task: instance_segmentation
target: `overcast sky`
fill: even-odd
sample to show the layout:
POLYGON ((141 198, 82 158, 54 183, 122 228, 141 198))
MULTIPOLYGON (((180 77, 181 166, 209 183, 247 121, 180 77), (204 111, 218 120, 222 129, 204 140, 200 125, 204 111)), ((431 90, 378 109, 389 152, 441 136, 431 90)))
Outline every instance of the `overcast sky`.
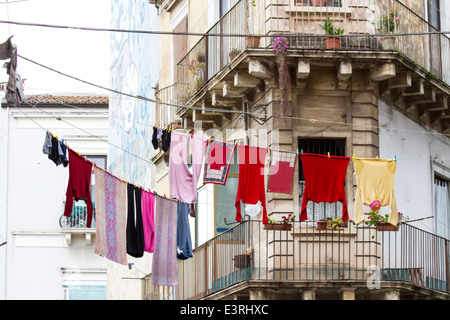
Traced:
MULTIPOLYGON (((59 71, 105 87, 109 87, 110 32, 79 31, 74 30, 24 26, 0 23, 0 44, 5 41, 13 34, 13 43, 17 45, 18 54, 59 71)), ((89 27, 110 28, 110 19, 111 15, 110 0, 0 0, 0 20, 5 21, 40 23, 46 24, 89 27)), ((74 80, 45 69, 18 57, 17 71, 25 80, 25 91, 26 95, 43 94, 59 95, 64 94, 108 94, 107 91, 74 80)), ((0 68, 0 81, 7 81, 6 69, 0 68)), ((0 66, 4 65, 6 61, 0 61, 0 66)), ((4 92, 0 95, 4 98, 4 92)))

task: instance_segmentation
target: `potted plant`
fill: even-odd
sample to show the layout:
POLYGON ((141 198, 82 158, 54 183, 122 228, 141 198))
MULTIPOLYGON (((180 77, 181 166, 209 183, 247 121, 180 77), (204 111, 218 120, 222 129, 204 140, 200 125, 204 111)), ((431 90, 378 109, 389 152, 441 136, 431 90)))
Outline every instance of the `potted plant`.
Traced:
POLYGON ((233 48, 229 53, 230 61, 231 61, 242 51, 236 48, 233 48))
POLYGON ((283 216, 281 221, 277 221, 277 220, 269 216, 268 219, 268 223, 264 224, 263 229, 266 230, 281 230, 290 231, 292 227, 292 224, 295 220, 295 216, 294 214, 290 214, 287 216, 283 216))
POLYGON ((310 0, 312 6, 325 6, 326 4, 326 0, 310 0))
POLYGON ((319 24, 320 27, 324 30, 325 30, 326 35, 330 35, 332 37, 325 37, 326 48, 329 49, 340 49, 340 43, 341 43, 339 35, 341 35, 344 33, 344 29, 334 27, 330 20, 330 17, 328 16, 323 25, 319 24))
POLYGON ((327 229, 328 221, 332 220, 330 219, 332 218, 323 218, 316 222, 317 225, 316 230, 325 230, 327 229))
POLYGON ((340 230, 345 227, 343 220, 340 218, 334 218, 336 219, 331 219, 327 221, 327 226, 325 227, 329 230, 340 230))
POLYGON ((389 218, 389 214, 385 214, 383 215, 378 212, 371 211, 370 214, 365 222, 363 223, 370 226, 371 225, 376 227, 377 231, 398 231, 400 225, 405 222, 409 220, 409 217, 408 217, 404 215, 400 212, 398 212, 398 224, 395 226, 388 222, 389 218))
MULTIPOLYGON (((384 34, 393 34, 398 28, 400 24, 400 19, 398 15, 398 11, 393 9, 389 9, 389 14, 383 14, 381 18, 378 22, 378 29, 379 33, 384 34)), ((384 36, 379 38, 382 44, 383 49, 387 50, 391 50, 395 48, 395 36, 384 36)))

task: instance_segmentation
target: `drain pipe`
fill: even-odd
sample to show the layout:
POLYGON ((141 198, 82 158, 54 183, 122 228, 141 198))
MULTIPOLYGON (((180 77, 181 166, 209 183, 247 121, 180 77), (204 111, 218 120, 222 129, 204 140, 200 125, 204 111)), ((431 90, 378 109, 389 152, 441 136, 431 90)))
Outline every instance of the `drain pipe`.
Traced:
POLYGON ((243 116, 244 122, 243 120, 244 132, 244 145, 248 145, 248 124, 247 107, 247 103, 245 98, 246 97, 242 98, 242 106, 243 116))
MULTIPOLYGON (((8 240, 8 228, 9 198, 9 191, 8 193, 9 187, 8 188, 9 180, 9 147, 10 115, 10 108, 8 102, 7 107, 7 120, 6 151, 6 179, 5 184, 6 188, 5 193, 5 231, 6 243, 8 240)), ((7 263, 8 257, 8 247, 6 244, 5 247, 4 272, 4 300, 8 299, 7 298, 7 271, 8 267, 7 263)))

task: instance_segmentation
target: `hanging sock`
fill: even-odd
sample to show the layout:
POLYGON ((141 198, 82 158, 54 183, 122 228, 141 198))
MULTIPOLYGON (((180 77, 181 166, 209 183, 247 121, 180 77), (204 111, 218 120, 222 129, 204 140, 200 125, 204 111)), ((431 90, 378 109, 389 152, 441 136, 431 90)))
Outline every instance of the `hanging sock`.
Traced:
POLYGON ((303 167, 305 182, 300 218, 301 222, 307 220, 307 204, 309 200, 317 203, 324 202, 331 203, 339 201, 343 204, 342 220, 345 221, 349 220, 345 189, 345 180, 346 172, 350 158, 339 156, 328 156, 316 154, 306 154, 300 154, 303 167))
POLYGON ((52 144, 52 135, 48 130, 46 133, 44 142, 43 147, 43 153, 47 155, 49 155, 51 154, 52 144))
POLYGON ((153 127, 153 132, 152 139, 151 141, 153 146, 155 150, 158 149, 158 145, 157 132, 158 129, 155 127, 153 127))

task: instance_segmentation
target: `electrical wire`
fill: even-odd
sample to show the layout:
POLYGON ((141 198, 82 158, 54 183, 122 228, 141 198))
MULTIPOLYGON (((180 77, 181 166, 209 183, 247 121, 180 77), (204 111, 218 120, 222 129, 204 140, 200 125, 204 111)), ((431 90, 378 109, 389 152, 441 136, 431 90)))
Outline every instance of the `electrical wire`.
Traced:
MULTIPOLYGON (((217 109, 218 108, 203 107, 189 106, 170 103, 159 101, 139 95, 135 95, 126 93, 99 85, 93 83, 67 74, 22 56, 18 54, 18 57, 54 72, 95 87, 121 95, 136 99, 154 103, 163 104, 169 106, 191 110, 206 111, 221 113, 241 114, 251 116, 258 116, 257 113, 239 110, 217 109)), ((411 132, 423 134, 429 134, 449 137, 450 134, 427 131, 425 132, 416 130, 393 128, 387 128, 375 125, 361 125, 350 123, 327 120, 320 120, 311 118, 307 118, 291 116, 282 116, 273 114, 272 117, 289 119, 309 122, 314 123, 322 123, 345 126, 353 126, 357 127, 362 126, 365 128, 380 129, 385 129, 408 132, 411 132)))
MULTIPOLYGON (((236 34, 232 33, 228 34, 224 33, 212 33, 190 32, 159 31, 143 30, 120 29, 112 28, 84 27, 37 23, 23 22, 0 20, 0 23, 18 25, 22 26, 51 28, 75 30, 85 31, 108 32, 131 33, 158 35, 173 35, 196 36, 208 36, 224 38, 228 37, 237 38, 247 37, 249 36, 263 38, 273 38, 275 35, 259 34, 248 34, 244 33, 236 34)), ((370 36, 378 37, 393 36, 395 37, 417 35, 443 35, 450 34, 450 31, 430 31, 426 32, 416 32, 388 34, 381 33, 375 34, 370 34, 370 36)), ((311 37, 329 37, 326 34, 320 35, 303 34, 300 36, 306 38, 311 37)), ((284 34, 281 36, 288 38, 298 38, 299 34, 284 34)), ((346 34, 341 37, 359 37, 364 36, 364 34, 346 34)))

